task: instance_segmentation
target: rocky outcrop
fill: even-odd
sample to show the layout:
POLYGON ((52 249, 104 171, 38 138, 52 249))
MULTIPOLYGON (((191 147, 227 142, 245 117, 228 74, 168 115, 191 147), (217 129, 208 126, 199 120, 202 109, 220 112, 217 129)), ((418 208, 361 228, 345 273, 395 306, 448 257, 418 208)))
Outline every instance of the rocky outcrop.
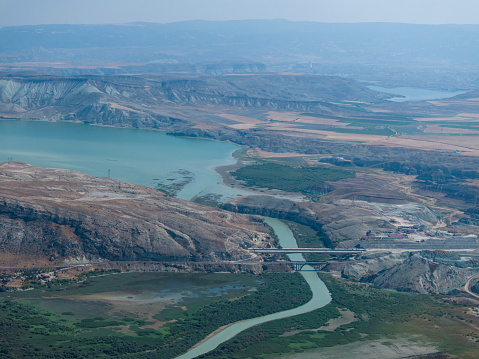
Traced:
POLYGON ((463 286, 467 278, 466 274, 458 268, 430 261, 422 257, 418 254, 414 254, 403 262, 387 270, 381 272, 368 279, 371 283, 385 288, 403 291, 421 293, 448 293, 463 286))
POLYGON ((63 260, 95 261, 108 260, 118 261, 133 260, 228 260, 257 258, 247 248, 267 245, 270 240, 266 227, 260 219, 232 213, 169 197, 154 189, 130 184, 107 178, 97 178, 73 171, 40 168, 17 162, 0 163, 0 249, 5 253, 33 255, 44 258, 63 260))
POLYGON ((0 79, 0 112, 3 116, 27 119, 40 119, 77 121, 108 126, 125 127, 167 129, 172 130, 185 127, 189 122, 158 114, 152 111, 146 111, 120 105, 116 102, 138 96, 131 91, 127 91, 121 84, 116 88, 107 83, 85 77, 71 77, 39 76, 37 77, 29 77, 7 78, 0 79))
POLYGON ((351 261, 347 263, 333 263, 328 266, 327 270, 341 273, 343 277, 352 278, 386 288, 405 292, 422 293, 450 293, 462 288, 466 282, 468 277, 477 272, 479 264, 477 260, 465 262, 462 254, 454 254, 442 251, 423 251, 421 252, 412 252, 390 253, 384 252, 368 253, 357 257, 355 261, 351 261))
MULTIPOLYGON (((392 227, 389 223, 379 216, 368 209, 340 204, 328 203, 295 202, 290 200, 277 198, 270 196, 248 196, 237 198, 224 204, 223 208, 232 211, 242 213, 263 215, 297 222, 309 226, 318 231, 322 232, 326 241, 327 246, 342 246, 342 242, 347 241, 354 241, 365 235, 368 229, 385 228, 392 227)), ((351 247, 351 243, 346 243, 345 247, 351 247)))
POLYGON ((370 254, 361 256, 359 261, 348 262, 343 268, 342 273, 345 277, 359 279, 372 276, 378 273, 394 267, 404 262, 411 255, 408 253, 385 254, 387 255, 382 254, 370 254))
POLYGON ((71 113, 64 116, 62 120, 71 121, 79 121, 90 124, 106 126, 121 127, 145 128, 160 129, 169 129, 171 132, 178 128, 182 128, 188 124, 187 121, 160 115, 153 113, 126 110, 112 107, 111 104, 99 103, 91 105, 85 106, 77 112, 71 113))
POLYGON ((300 217, 305 217, 304 210, 295 202, 287 199, 283 199, 270 196, 257 195, 259 196, 250 196, 240 197, 224 204, 223 208, 230 211, 242 213, 262 215, 277 218, 296 221, 300 221, 300 217))

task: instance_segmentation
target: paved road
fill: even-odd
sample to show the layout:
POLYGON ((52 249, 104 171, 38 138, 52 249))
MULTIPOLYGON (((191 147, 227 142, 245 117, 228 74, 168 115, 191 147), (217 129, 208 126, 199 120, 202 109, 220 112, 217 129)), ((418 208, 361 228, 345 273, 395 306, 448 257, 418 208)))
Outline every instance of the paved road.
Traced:
POLYGON ((479 273, 476 274, 470 277, 467 281, 464 286, 464 291, 465 291, 469 294, 477 299, 479 299, 479 295, 475 293, 470 290, 471 282, 474 279, 478 277, 479 277, 479 273))

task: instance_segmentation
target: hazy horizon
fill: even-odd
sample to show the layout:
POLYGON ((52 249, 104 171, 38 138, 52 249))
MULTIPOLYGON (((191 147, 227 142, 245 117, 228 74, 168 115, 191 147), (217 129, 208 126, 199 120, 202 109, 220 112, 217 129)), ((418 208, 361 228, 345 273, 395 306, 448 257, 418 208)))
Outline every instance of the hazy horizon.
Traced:
POLYGON ((383 22, 425 24, 479 24, 479 2, 472 0, 392 0, 388 1, 380 0, 299 0, 293 1, 287 0, 178 0, 174 2, 159 0, 104 0, 100 2, 93 0, 78 2, 70 0, 45 0, 40 2, 32 0, 0 0, 2 11, 0 15, 0 27, 23 25, 66 24, 117 24, 137 22, 166 23, 195 20, 220 21, 258 19, 283 19, 293 21, 307 21, 333 23, 383 22))

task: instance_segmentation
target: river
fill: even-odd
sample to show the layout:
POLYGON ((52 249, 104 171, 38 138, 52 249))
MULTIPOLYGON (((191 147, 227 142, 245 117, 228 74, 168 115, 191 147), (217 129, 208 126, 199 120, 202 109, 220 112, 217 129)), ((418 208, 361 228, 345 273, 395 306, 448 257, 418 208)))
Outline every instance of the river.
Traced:
MULTIPOLYGON (((171 136, 159 131, 92 126, 80 123, 20 121, 16 120, 0 120, 0 161, 10 159, 29 163, 38 166, 76 170, 95 176, 105 176, 109 174, 114 178, 127 182, 153 187, 163 184, 185 181, 190 181, 175 195, 180 198, 189 200, 198 195, 214 194, 222 196, 221 200, 226 200, 250 193, 224 186, 221 177, 213 170, 214 166, 231 164, 235 161, 230 154, 239 147, 235 144, 208 140, 171 136)), ((312 290, 313 296, 309 302, 297 308, 232 324, 179 358, 193 358, 209 351, 246 329, 255 325, 312 311, 329 303, 331 299, 329 291, 310 266, 305 266, 306 271, 301 273, 312 290)), ((266 218, 265 220, 274 230, 278 236, 283 247, 297 247, 296 241, 288 226, 276 219, 266 218)), ((302 254, 290 254, 290 259, 296 261, 304 261, 302 254)))
MULTIPOLYGON (((249 319, 232 324, 215 334, 211 336, 200 344, 181 356, 176 359, 191 359, 206 353, 214 349, 222 343, 232 338, 241 332, 256 325, 279 319, 306 313, 325 306, 331 301, 331 296, 324 282, 320 279, 315 271, 310 266, 306 265, 303 269, 307 271, 300 272, 310 287, 313 294, 311 300, 302 306, 292 309, 256 318, 249 319)), ((279 220, 271 218, 265 218, 265 222, 271 226, 274 230, 279 239, 281 246, 288 248, 297 248, 297 243, 291 231, 287 225, 279 220)), ((294 261, 305 261, 304 257, 300 254, 289 254, 288 257, 294 261)))

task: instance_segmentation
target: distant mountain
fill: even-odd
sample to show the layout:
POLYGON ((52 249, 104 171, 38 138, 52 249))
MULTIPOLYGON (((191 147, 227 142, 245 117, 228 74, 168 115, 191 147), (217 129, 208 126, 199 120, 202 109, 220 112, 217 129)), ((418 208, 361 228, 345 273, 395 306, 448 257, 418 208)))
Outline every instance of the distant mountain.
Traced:
POLYGON ((382 23, 337 24, 309 22, 294 22, 283 20, 246 20, 242 21, 189 21, 164 24, 146 23, 135 23, 119 25, 45 25, 6 27, 0 29, 0 67, 15 69, 15 64, 24 63, 20 68, 28 67, 66 75, 79 74, 155 73, 176 72, 222 74, 273 71, 290 71, 340 75, 369 81, 393 79, 396 84, 406 81, 416 82, 435 87, 455 87, 466 88, 473 86, 469 82, 479 78, 479 67, 477 60, 479 53, 479 25, 426 25, 382 23), (436 77, 443 78, 442 82, 430 80, 436 77), (57 62, 69 62, 68 66, 57 62), (37 62, 50 62, 43 65, 37 62))
POLYGON ((286 61, 312 61, 327 60, 331 61, 394 64, 406 61, 421 64, 447 65, 453 62, 457 64, 476 64, 479 53, 479 25, 426 25, 382 23, 336 24, 308 22, 294 22, 283 20, 246 20, 217 22, 199 21, 189 21, 164 24, 144 23, 134 23, 122 25, 44 25, 7 27, 0 29, 0 54, 39 61, 88 60, 141 62, 159 60, 171 60, 196 63, 204 61, 257 61, 271 63, 286 61))

